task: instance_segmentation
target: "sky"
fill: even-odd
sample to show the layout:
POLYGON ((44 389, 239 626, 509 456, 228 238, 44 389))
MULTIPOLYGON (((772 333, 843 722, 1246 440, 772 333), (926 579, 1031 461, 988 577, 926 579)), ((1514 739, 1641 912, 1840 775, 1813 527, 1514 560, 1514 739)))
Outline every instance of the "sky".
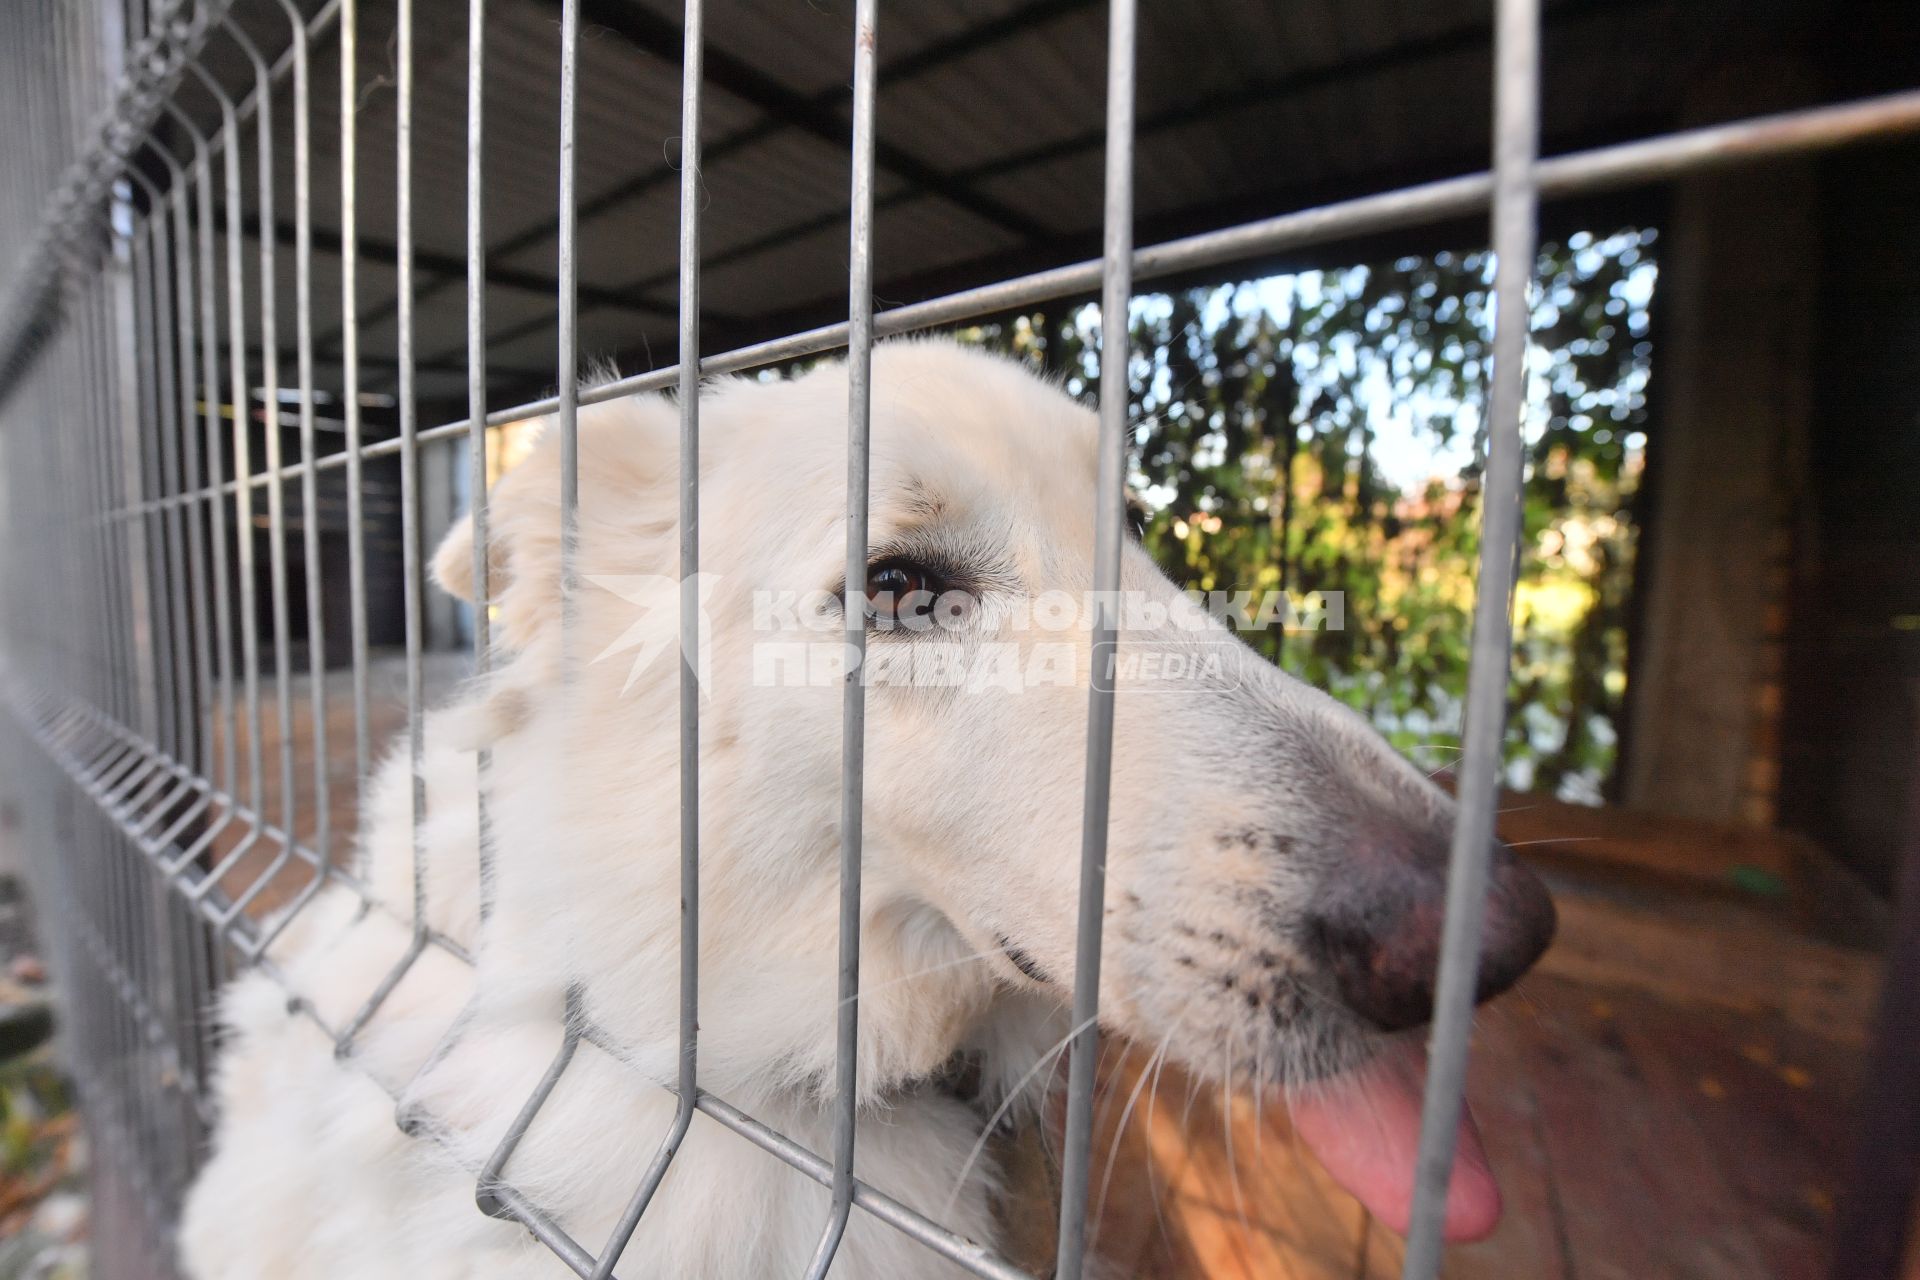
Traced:
MULTIPOLYGON (((1388 368, 1378 364, 1367 371, 1361 383, 1373 433, 1371 456, 1382 478, 1403 492, 1419 492, 1436 475, 1453 482, 1471 459, 1479 426, 1478 406, 1420 388, 1409 396, 1395 396, 1388 368), (1461 428, 1445 441, 1422 426, 1424 420, 1451 415, 1461 428)), ((1269 276, 1216 290, 1201 315, 1210 330, 1231 317, 1262 309, 1284 326, 1297 306, 1318 306, 1335 272, 1310 271, 1269 276)), ((1604 256, 1621 256, 1632 265, 1621 288, 1615 294, 1632 335, 1641 336, 1658 274, 1653 259, 1638 250, 1653 240, 1652 232, 1627 230, 1604 238, 1581 232, 1569 238, 1568 246, 1576 251, 1575 265, 1590 273, 1598 269, 1604 256)), ((1549 353, 1536 347, 1529 352, 1529 370, 1537 392, 1543 392, 1550 365, 1549 353)), ((1529 435, 1535 437, 1545 428, 1543 394, 1530 395, 1529 435)), ((1134 315, 1150 314, 1169 305, 1164 295, 1143 294, 1135 298, 1134 315)), ((1327 358, 1345 360, 1352 368, 1353 351, 1334 350, 1327 358)), ((1097 325, 1098 308, 1089 306, 1083 318, 1085 325, 1097 325)), ((1551 309, 1556 300, 1536 297, 1536 309, 1551 309)), ((1630 449, 1644 444, 1634 434, 1626 439, 1630 449)), ((1491 279, 1492 259, 1489 254, 1487 273, 1491 279)))

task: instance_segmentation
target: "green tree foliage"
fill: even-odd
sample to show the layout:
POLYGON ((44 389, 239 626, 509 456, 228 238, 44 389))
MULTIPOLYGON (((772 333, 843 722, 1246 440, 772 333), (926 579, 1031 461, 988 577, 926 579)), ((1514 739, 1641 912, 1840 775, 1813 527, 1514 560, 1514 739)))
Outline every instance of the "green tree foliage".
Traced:
MULTIPOLYGON (((1247 639, 1285 667, 1361 709, 1399 746, 1437 768, 1457 749, 1477 551, 1482 409, 1491 345, 1491 254, 1479 249, 1141 297, 1133 308, 1131 471, 1152 513, 1142 541, 1177 581, 1204 590, 1283 590, 1308 607, 1324 592, 1344 592, 1344 627, 1247 633, 1247 639)), ((1632 507, 1643 459, 1654 231, 1629 228, 1601 238, 1583 233, 1541 251, 1533 294, 1524 539, 1515 608, 1517 646, 1507 750, 1509 784, 1597 802, 1612 773, 1625 680, 1626 613, 1636 536, 1632 507)), ((966 329, 961 336, 1020 355, 1090 402, 1098 396, 1097 307, 1083 306, 966 329)))

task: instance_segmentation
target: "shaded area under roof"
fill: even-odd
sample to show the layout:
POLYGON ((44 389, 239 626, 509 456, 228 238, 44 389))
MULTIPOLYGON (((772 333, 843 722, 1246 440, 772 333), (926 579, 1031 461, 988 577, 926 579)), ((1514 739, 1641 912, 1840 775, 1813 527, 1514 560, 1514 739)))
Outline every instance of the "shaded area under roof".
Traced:
MULTIPOLYGON (((1141 243, 1485 167, 1490 123, 1490 12, 1478 0, 1195 0, 1146 7, 1140 21, 1136 237, 1141 243)), ((881 16, 876 276, 886 306, 1094 255, 1099 241, 1105 5, 1089 0, 970 0, 886 5, 881 16)), ((709 4, 703 222, 703 343, 710 352, 845 317, 851 0, 738 0, 709 4)), ((1795 49, 1823 71, 1767 87, 1775 110, 1911 85, 1920 41, 1920 6, 1880 1, 1853 5, 1844 24, 1815 0, 1560 0, 1546 4, 1544 154, 1712 120, 1688 114, 1687 85, 1712 65, 1759 50, 1795 49)), ((680 22, 672 0, 582 0, 579 156, 580 352, 638 370, 675 359, 680 22)), ((490 383, 505 401, 550 384, 555 355, 559 0, 489 0, 484 165, 490 383)), ((465 395, 465 0, 416 0, 414 227, 417 247, 416 342, 423 400, 465 395)), ((358 202, 363 386, 390 388, 395 361, 393 0, 362 0, 360 21, 358 202)), ((314 320, 321 385, 337 382, 339 353, 339 52, 331 31, 313 49, 314 320)), ((292 89, 284 82, 274 97, 276 231, 282 245, 293 240, 292 89)), ((249 79, 234 42, 216 36, 207 60, 236 91, 249 79)), ((265 6, 243 19, 270 57, 288 38, 265 6)), ((293 254, 279 254, 282 343, 293 336, 293 254)), ((218 120, 211 97, 188 85, 181 102, 209 125, 218 120)), ((1338 263, 1371 246, 1346 245, 1288 261, 1338 263)), ((250 128, 246 131, 249 226, 258 227, 250 128)))

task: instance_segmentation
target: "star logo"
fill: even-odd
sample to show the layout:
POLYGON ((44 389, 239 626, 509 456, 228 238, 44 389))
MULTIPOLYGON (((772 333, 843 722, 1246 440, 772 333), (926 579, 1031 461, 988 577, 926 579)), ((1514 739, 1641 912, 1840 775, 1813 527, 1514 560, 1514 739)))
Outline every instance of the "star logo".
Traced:
MULTIPOLYGON (((585 580, 635 606, 640 614, 624 632, 591 660, 596 663, 633 651, 634 655, 621 693, 627 693, 663 652, 679 649, 683 580, 663 575, 589 575, 585 580)), ((695 676, 703 695, 709 691, 711 648, 711 622, 705 607, 721 575, 700 573, 684 581, 696 613, 698 651, 694 663, 695 676)))

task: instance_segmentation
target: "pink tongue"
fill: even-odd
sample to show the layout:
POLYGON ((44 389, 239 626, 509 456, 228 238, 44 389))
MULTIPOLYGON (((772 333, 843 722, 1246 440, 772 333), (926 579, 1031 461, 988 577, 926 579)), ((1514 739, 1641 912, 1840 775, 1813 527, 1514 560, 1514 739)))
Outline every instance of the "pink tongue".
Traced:
MULTIPOLYGON (((1379 1061, 1355 1075, 1316 1084, 1289 1101, 1294 1127, 1332 1177, 1387 1227, 1404 1235, 1410 1219, 1425 1067, 1424 1053, 1396 1061, 1379 1061)), ((1478 1240, 1493 1231, 1501 1212, 1501 1196, 1470 1113, 1463 1110, 1447 1198, 1444 1234, 1448 1241, 1478 1240)))

